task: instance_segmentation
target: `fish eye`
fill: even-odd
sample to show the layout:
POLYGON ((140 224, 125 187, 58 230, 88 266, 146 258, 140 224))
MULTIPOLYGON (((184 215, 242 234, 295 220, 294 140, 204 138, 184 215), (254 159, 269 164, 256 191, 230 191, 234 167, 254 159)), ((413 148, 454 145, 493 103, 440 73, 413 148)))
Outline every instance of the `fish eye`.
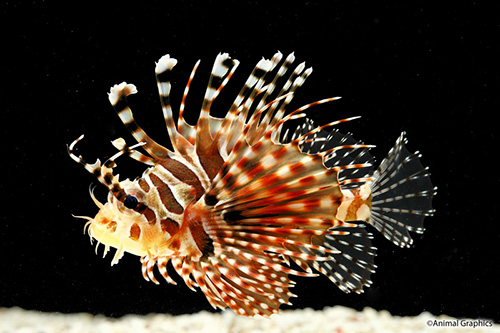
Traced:
POLYGON ((125 199, 123 203, 125 207, 129 209, 133 209, 137 207, 138 203, 138 199, 135 196, 131 195, 126 195, 125 199))

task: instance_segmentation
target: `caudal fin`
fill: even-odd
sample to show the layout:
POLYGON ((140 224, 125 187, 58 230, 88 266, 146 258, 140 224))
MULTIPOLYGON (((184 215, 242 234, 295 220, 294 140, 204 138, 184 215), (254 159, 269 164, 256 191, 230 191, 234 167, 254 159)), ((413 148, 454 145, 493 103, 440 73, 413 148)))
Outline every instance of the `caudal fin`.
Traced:
POLYGON ((408 231, 423 233, 423 221, 426 216, 432 216, 435 211, 432 207, 432 198, 436 193, 437 188, 432 185, 427 167, 423 167, 420 161, 421 156, 418 152, 410 153, 405 146, 407 142, 404 131, 374 174, 374 179, 371 184, 372 198, 372 211, 368 222, 384 235, 388 240, 401 247, 409 247, 413 242, 408 231))

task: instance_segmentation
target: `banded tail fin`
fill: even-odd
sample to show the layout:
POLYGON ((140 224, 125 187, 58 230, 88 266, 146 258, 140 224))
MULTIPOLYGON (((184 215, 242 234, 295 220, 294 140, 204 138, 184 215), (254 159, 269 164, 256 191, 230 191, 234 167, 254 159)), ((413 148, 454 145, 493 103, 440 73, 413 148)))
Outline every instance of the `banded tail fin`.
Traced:
POLYGON ((407 142, 404 131, 374 174, 374 179, 371 184, 372 200, 372 211, 368 222, 384 235, 388 240, 401 247, 409 247, 413 242, 408 231, 423 233, 423 221, 426 216, 432 216, 434 212, 432 208, 432 198, 436 193, 437 188, 433 187, 430 178, 428 168, 422 166, 420 159, 421 155, 417 152, 411 153, 404 147, 407 142))

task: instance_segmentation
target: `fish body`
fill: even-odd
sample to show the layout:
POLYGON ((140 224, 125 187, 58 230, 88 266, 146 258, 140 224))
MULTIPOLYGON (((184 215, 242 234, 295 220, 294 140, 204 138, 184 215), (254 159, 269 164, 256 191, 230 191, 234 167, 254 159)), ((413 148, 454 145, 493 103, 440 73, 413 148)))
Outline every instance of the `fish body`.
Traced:
POLYGON ((418 154, 412 154, 405 147, 406 140, 403 133, 376 171, 372 166, 372 158, 368 151, 372 147, 336 130, 326 129, 355 118, 343 119, 317 127, 305 115, 305 110, 312 106, 339 99, 335 97, 308 104, 291 112, 286 112, 296 90, 313 71, 302 63, 291 70, 294 53, 285 58, 278 52, 269 60, 260 60, 223 119, 210 116, 212 104, 234 73, 240 62, 220 53, 214 63, 196 126, 188 125, 183 116, 187 94, 200 62, 196 63, 185 89, 176 124, 170 103, 171 73, 178 61, 166 54, 156 63, 156 77, 166 126, 173 148, 169 150, 150 138, 136 122, 126 97, 137 92, 136 86, 124 82, 111 88, 109 99, 121 119, 138 143, 129 147, 122 137, 112 142, 119 151, 106 161, 89 164, 73 152, 83 135, 68 146, 70 156, 98 178, 110 191, 105 204, 90 195, 100 210, 94 218, 86 217, 89 237, 104 245, 105 255, 111 247, 117 249, 111 264, 116 264, 125 252, 141 256, 143 278, 158 283, 154 273, 154 266, 168 282, 175 284, 167 269, 169 262, 190 288, 200 287, 212 306, 223 309, 228 307, 244 316, 268 316, 279 312, 280 304, 288 304, 294 283, 289 276, 326 276, 344 292, 360 292, 371 283, 370 276, 375 270, 375 249, 371 244, 372 235, 364 224, 370 225, 399 247, 408 247, 413 243, 409 232, 423 233, 423 217, 433 215, 431 201, 436 192, 430 181, 428 170, 421 165, 418 154), (121 181, 113 172, 117 159, 124 154, 149 166, 141 177, 121 181), (282 133, 283 126, 288 120, 305 118, 302 125, 291 133, 282 133))

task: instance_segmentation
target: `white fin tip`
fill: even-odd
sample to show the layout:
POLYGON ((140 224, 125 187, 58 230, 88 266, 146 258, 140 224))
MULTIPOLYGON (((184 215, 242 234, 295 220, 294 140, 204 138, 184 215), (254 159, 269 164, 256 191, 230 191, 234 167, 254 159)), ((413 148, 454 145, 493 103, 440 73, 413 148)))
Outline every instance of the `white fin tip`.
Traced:
POLYGON ((226 73, 230 69, 223 64, 228 60, 231 59, 228 53, 219 53, 217 57, 216 58, 213 69, 213 74, 218 77, 223 77, 226 73))
POLYGON ((121 150, 125 148, 126 144, 125 140, 123 138, 119 138, 112 141, 112 145, 119 150, 121 150))
POLYGON ((156 74, 160 74, 168 70, 171 70, 177 63, 177 59, 173 58, 171 58, 168 53, 167 55, 162 56, 156 63, 155 72, 156 74))
POLYGON ((270 71, 272 67, 272 61, 263 58, 257 63, 256 67, 265 71, 270 71))
POLYGON ((122 83, 114 85, 108 94, 108 96, 110 103, 114 106, 122 96, 128 96, 128 95, 137 93, 137 90, 135 85, 131 84, 127 84, 126 82, 122 82, 122 83))

